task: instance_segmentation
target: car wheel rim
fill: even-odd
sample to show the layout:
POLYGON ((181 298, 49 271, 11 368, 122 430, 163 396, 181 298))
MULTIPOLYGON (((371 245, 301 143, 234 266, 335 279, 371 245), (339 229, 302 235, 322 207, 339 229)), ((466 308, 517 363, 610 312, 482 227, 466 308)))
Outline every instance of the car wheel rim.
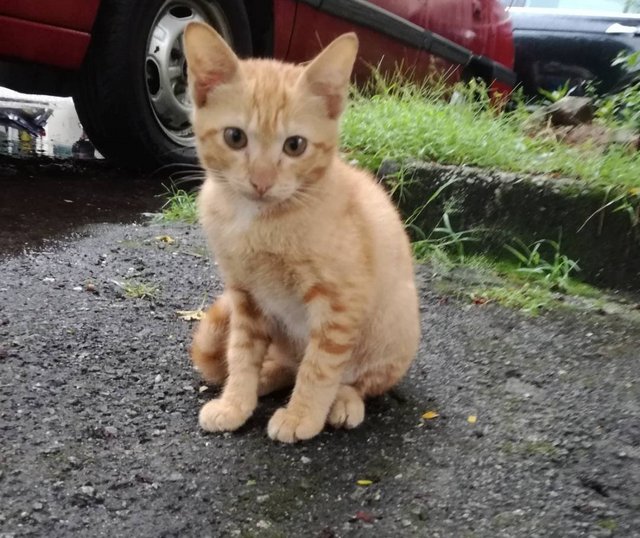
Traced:
POLYGON ((194 136, 190 120, 192 106, 188 92, 186 61, 183 49, 182 36, 187 24, 194 21, 203 21, 213 26, 229 44, 233 42, 228 23, 223 11, 217 4, 194 0, 167 0, 160 9, 151 27, 147 43, 145 67, 147 96, 156 121, 166 136, 179 145, 184 146, 193 146, 194 136))

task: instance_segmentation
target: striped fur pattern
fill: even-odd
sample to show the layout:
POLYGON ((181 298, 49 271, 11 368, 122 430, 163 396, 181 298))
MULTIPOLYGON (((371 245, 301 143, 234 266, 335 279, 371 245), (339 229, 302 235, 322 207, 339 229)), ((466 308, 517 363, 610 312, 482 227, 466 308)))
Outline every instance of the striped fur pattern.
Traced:
POLYGON ((354 428, 364 420, 364 398, 384 393, 403 377, 415 354, 419 338, 418 307, 410 247, 398 213, 374 177, 343 162, 338 154, 339 118, 345 105, 351 71, 356 58, 358 43, 355 33, 340 36, 309 64, 300 67, 271 60, 239 60, 212 28, 193 22, 185 33, 197 147, 207 177, 198 198, 200 221, 224 279, 225 291, 210 308, 194 334, 191 352, 193 363, 207 382, 224 386, 220 396, 201 407, 199 425, 207 431, 237 430, 252 414, 261 395, 292 386, 290 401, 269 420, 268 435, 277 441, 294 442, 316 436, 327 423, 335 427, 354 428), (300 154, 290 155, 285 150, 289 137, 302 137, 307 145, 300 154), (227 128, 240 129, 247 139, 236 136, 236 148, 229 145, 227 128))

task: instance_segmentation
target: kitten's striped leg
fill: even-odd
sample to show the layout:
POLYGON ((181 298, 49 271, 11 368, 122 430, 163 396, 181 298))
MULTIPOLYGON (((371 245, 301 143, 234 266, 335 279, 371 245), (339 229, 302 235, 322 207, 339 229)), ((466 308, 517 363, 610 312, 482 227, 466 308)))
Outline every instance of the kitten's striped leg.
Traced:
POLYGON ((268 431, 270 438, 284 442, 292 442, 312 438, 324 428, 331 407, 335 400, 341 385, 342 373, 351 356, 353 345, 357 338, 360 316, 359 303, 355 297, 339 296, 329 286, 315 285, 305 294, 311 327, 311 337, 298 371, 295 386, 289 404, 275 413, 269 422, 268 431))
POLYGON ((253 412, 257 404, 258 386, 261 366, 269 343, 269 338, 262 315, 249 295, 243 291, 232 288, 227 291, 231 306, 231 312, 227 361, 228 365, 228 376, 221 396, 205 404, 200 411, 199 420, 200 426, 206 431, 232 431, 243 425, 253 412))
POLYGON ((258 395, 263 396, 279 390, 293 386, 295 379, 295 370, 290 366, 279 360, 276 356, 271 357, 271 348, 267 354, 260 373, 260 377, 258 395))
POLYGON ((204 319, 200 321, 194 333, 190 352, 192 361, 196 370, 200 372, 206 382, 213 385, 222 385, 227 377, 227 368, 226 359, 231 308, 229 298, 223 293, 206 312, 204 319))

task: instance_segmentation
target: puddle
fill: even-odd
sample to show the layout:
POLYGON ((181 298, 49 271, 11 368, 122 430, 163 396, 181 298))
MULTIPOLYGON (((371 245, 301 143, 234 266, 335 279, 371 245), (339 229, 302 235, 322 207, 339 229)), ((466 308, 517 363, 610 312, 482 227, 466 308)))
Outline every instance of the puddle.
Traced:
POLYGON ((85 174, 69 176, 63 174, 30 176, 18 174, 12 177, 0 177, 0 258, 39 248, 54 240, 63 239, 73 234, 88 224, 101 223, 128 223, 144 220, 143 212, 158 212, 165 200, 160 196, 165 190, 157 179, 107 175, 98 170, 87 170, 85 174))
POLYGON ((144 212, 157 212, 165 201, 162 196, 169 181, 156 177, 150 177, 118 169, 95 152, 87 151, 87 142, 78 144, 84 135, 71 99, 20 94, 0 87, 0 257, 17 254, 25 250, 37 249, 51 241, 67 237, 91 223, 127 223, 142 220, 144 212), (38 133, 38 121, 43 129, 38 133))

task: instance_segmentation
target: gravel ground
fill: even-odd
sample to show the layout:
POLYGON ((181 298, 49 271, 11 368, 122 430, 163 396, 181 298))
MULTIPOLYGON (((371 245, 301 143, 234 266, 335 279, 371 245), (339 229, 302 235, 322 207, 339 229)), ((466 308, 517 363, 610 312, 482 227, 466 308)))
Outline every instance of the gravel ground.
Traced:
POLYGON ((268 417, 286 399, 284 394, 265 399, 251 421, 236 434, 204 435, 197 427, 197 409, 215 393, 205 388, 191 369, 186 353, 192 324, 177 317, 176 310, 194 310, 221 288, 198 230, 184 225, 108 225, 94 226, 61 245, 0 260, 0 536, 181 536, 348 537, 352 536, 507 537, 638 536, 640 526, 640 382, 638 372, 640 324, 613 316, 567 310, 533 318, 493 305, 471 305, 433 293, 428 271, 420 269, 423 339, 418 358, 404 382, 390 394, 368 403, 365 424, 352 432, 328 431, 306 444, 286 446, 269 441, 265 430, 268 417), (157 299, 127 299, 120 285, 128 279, 158 286, 157 299), (440 415, 428 421, 420 416, 430 409, 440 415), (175 239, 170 245, 155 238, 165 234, 175 239))

